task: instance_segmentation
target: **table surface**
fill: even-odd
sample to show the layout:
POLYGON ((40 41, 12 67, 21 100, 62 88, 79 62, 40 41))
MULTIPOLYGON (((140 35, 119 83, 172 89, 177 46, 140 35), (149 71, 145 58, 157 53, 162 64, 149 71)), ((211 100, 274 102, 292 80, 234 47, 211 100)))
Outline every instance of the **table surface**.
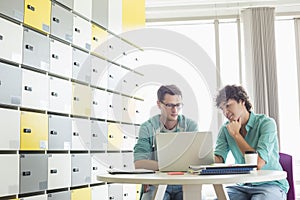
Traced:
POLYGON ((150 184, 163 185, 168 184, 177 185, 175 184, 182 185, 189 185, 194 184, 192 185, 207 184, 228 184, 237 183, 258 182, 278 180, 285 179, 287 175, 285 171, 263 170, 256 170, 248 174, 242 174, 220 175, 195 175, 186 173, 183 175, 169 175, 165 173, 159 172, 154 173, 156 174, 119 174, 115 175, 107 174, 98 175, 97 178, 98 180, 110 183, 121 183, 144 184, 150 184))

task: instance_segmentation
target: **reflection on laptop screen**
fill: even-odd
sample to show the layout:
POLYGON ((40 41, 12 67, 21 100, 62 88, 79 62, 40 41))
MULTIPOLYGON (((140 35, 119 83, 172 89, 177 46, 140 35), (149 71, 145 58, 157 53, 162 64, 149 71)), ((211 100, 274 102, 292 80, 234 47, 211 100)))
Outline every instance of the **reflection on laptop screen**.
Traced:
POLYGON ((159 133, 156 134, 156 140, 158 161, 159 171, 187 171, 190 164, 191 165, 206 165, 214 163, 213 148, 213 144, 212 133, 208 131, 209 132, 181 132, 159 133))

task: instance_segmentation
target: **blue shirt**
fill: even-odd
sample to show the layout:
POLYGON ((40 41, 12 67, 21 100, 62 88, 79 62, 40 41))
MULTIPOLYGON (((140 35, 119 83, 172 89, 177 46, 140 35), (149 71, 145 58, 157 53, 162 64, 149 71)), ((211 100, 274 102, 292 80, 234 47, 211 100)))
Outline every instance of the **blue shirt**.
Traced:
MULTIPOLYGON (((245 139, 248 144, 257 151, 259 155, 266 163, 260 170, 283 170, 279 162, 279 149, 277 133, 277 127, 274 119, 268 117, 264 115, 251 112, 249 119, 245 127, 247 132, 245 139)), ((235 141, 229 133, 226 126, 229 122, 228 120, 221 128, 217 140, 215 149, 214 154, 222 157, 225 163, 229 151, 231 151, 233 156, 235 159, 235 163, 240 164, 244 164, 245 162, 244 157, 238 146, 235 141)), ((267 182, 278 185, 287 193, 289 185, 286 179, 283 180, 267 182)), ((259 183, 252 183, 255 185, 264 184, 265 182, 261 182, 259 183)))

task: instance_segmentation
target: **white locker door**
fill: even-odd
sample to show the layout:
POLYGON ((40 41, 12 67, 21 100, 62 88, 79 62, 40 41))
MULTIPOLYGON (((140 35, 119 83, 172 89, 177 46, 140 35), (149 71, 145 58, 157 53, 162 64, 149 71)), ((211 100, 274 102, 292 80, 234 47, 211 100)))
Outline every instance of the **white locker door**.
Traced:
POLYGON ((122 158, 123 168, 125 171, 129 170, 127 171, 133 170, 135 169, 134 164, 133 152, 124 152, 120 154, 122 154, 122 158))
POLYGON ((105 89, 107 88, 108 80, 108 65, 107 61, 95 56, 91 55, 91 85, 105 89))
POLYGON ((108 153, 109 164, 109 168, 111 169, 115 169, 120 170, 124 169, 123 164, 123 158, 122 153, 116 152, 110 152, 112 153, 108 153))
POLYGON ((16 110, 0 108, 0 118, 1 124, 0 139, 1 137, 0 144, 0 149, 3 150, 19 150, 20 148, 20 111, 16 110))
POLYGON ((74 15, 74 18, 73 23, 74 21, 73 28, 73 44, 86 50, 90 51, 91 49, 91 23, 88 21, 78 16, 74 15))
POLYGON ((108 69, 108 89, 113 91, 120 92, 121 92, 122 88, 122 78, 129 71, 117 65, 113 64, 110 63, 108 69))
POLYGON ((98 185, 100 186, 95 186, 91 187, 91 192, 92 200, 99 200, 101 196, 101 200, 109 200, 108 195, 108 186, 106 185, 98 185))
POLYGON ((108 187, 108 193, 109 199, 118 200, 123 200, 123 185, 121 184, 109 184, 108 187))
POLYGON ((56 189, 60 188, 69 187, 71 186, 71 156, 68 154, 48 154, 48 189, 56 189))
POLYGON ((86 119, 74 118, 72 120, 72 150, 90 150, 91 142, 91 125, 90 121, 86 119))
POLYGON ((24 197, 20 199, 22 200, 47 200, 47 195, 45 194, 41 194, 43 195, 37 195, 28 197, 24 197))
POLYGON ((119 64, 121 64, 120 62, 122 57, 124 56, 123 53, 122 47, 122 43, 124 43, 121 39, 113 35, 110 35, 109 40, 108 38, 108 43, 105 44, 109 45, 107 47, 108 53, 107 55, 109 60, 113 61, 119 64))
POLYGON ((0 169, 0 174, 1 178, 0 185, 0 196, 16 195, 19 191, 19 157, 20 156, 11 154, 7 155, 3 154, 0 154, 0 164, 1 162, 0 169))
POLYGON ((107 118, 108 100, 108 96, 106 91, 93 88, 92 89, 92 99, 91 112, 91 116, 95 118, 101 119, 105 119, 107 118))
POLYGON ((113 1, 109 1, 108 10, 108 30, 109 30, 116 34, 120 34, 122 31, 122 0, 115 0, 113 1))
POLYGON ((74 6, 73 10, 81 15, 86 18, 90 20, 92 15, 92 0, 84 0, 86 1, 78 0, 74 0, 74 5, 72 6, 74 6))
POLYGON ((109 168, 108 154, 104 152, 102 153, 92 153, 91 156, 92 167, 91 174, 91 183, 98 183, 103 182, 98 180, 97 179, 97 175, 103 174, 107 174, 107 171, 109 168))
POLYGON ((121 124, 121 130, 123 134, 123 138, 122 143, 121 150, 126 151, 133 151, 133 150, 135 143, 135 129, 134 125, 125 124, 121 124))
POLYGON ((130 123, 134 123, 135 121, 135 108, 133 102, 135 102, 135 99, 125 96, 122 96, 122 122, 130 123))
POLYGON ((50 77, 49 86, 50 87, 49 94, 49 111, 50 111, 69 114, 71 113, 72 91, 72 86, 71 82, 61 79, 54 77, 50 77))
POLYGON ((136 184, 123 184, 123 200, 135 200, 136 198, 136 184))
POLYGON ((107 118, 108 120, 119 121, 122 119, 122 111, 121 113, 122 105, 122 97, 118 94, 113 93, 109 92, 107 93, 108 97, 108 114, 107 118))
POLYGON ((0 48, 0 58, 4 59, 18 63, 22 63, 22 52, 23 46, 22 48, 23 42, 23 30, 22 26, 16 24, 2 18, 0 18, 0 46, 3 48, 0 48))
POLYGON ((49 81, 48 77, 44 74, 39 73, 23 69, 22 92, 22 106, 30 108, 45 110, 49 109, 48 108, 49 100, 48 96, 49 86, 49 81))
POLYGON ((51 39, 50 44, 50 68, 49 72, 63 77, 70 78, 72 77, 72 47, 70 46, 55 40, 51 39))

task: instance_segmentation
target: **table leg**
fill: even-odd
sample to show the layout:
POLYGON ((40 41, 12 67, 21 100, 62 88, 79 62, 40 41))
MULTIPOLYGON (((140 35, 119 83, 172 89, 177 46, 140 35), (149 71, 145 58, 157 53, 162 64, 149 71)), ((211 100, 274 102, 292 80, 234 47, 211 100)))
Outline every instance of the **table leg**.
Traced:
POLYGON ((202 185, 201 184, 199 185, 184 185, 182 186, 183 190, 183 200, 200 200, 202 199, 202 195, 201 193, 202 189, 202 185))
POLYGON ((225 188, 222 184, 214 184, 213 187, 214 185, 215 192, 217 196, 218 200, 229 200, 229 198, 225 188))
POLYGON ((165 191, 167 187, 167 185, 155 185, 156 188, 154 192, 153 200, 163 200, 163 199, 165 192, 165 191))

